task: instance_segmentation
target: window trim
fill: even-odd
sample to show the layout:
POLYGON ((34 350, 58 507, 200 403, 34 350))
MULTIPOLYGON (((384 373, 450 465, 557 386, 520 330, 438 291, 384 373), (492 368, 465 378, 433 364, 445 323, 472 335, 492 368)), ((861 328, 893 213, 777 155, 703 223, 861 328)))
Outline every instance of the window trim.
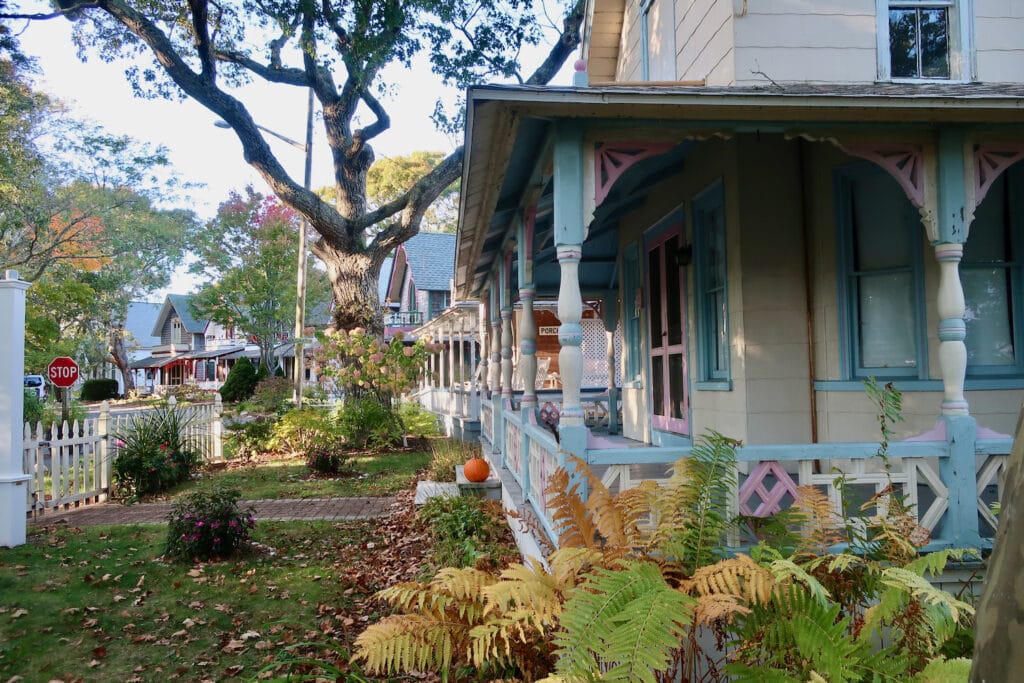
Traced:
POLYGON ((696 321, 697 361, 699 378, 694 387, 704 390, 731 390, 731 339, 729 329, 729 307, 727 228, 724 215, 725 209, 724 181, 719 177, 691 200, 691 223, 693 234, 696 321), (708 290, 707 283, 709 279, 708 252, 710 225, 705 225, 699 218, 702 212, 714 209, 720 207, 723 214, 721 229, 724 243, 723 256, 726 260, 721 264, 722 283, 721 290, 725 300, 726 312, 723 324, 728 347, 724 370, 715 370, 714 345, 713 340, 716 335, 718 319, 708 301, 708 290))
POLYGON ((872 377, 880 379, 929 379, 929 367, 923 249, 923 225, 912 231, 911 258, 910 268, 915 322, 916 366, 912 368, 865 368, 860 365, 861 355, 857 332, 858 309, 852 280, 858 277, 853 268, 854 236, 850 218, 852 214, 852 181, 873 172, 887 173, 870 162, 863 161, 836 168, 834 172, 834 187, 837 235, 836 245, 837 271, 836 275, 840 354, 843 380, 860 380, 872 377))
POLYGON ((876 0, 876 29, 878 64, 878 81, 901 83, 964 83, 974 81, 976 72, 975 59, 973 8, 973 0, 876 0), (949 79, 933 78, 894 78, 891 74, 891 60, 889 26, 889 8, 930 8, 932 7, 947 7, 949 11, 949 47, 950 75, 949 79))

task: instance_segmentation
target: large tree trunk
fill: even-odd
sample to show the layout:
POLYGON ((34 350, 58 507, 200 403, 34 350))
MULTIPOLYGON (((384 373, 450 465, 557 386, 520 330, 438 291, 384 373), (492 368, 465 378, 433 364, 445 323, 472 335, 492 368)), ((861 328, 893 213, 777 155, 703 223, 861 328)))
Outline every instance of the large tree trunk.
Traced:
POLYGON ((1000 683, 1019 680, 1024 670, 1024 639, 1020 638, 1024 625, 1024 583, 1021 579, 1021 572, 1024 565, 1024 436, 1023 421, 1019 418, 1013 447, 1004 476, 999 522, 993 552, 989 559, 983 591, 976 614, 975 641, 971 679, 972 683, 1000 683))
POLYGON ((336 329, 350 330, 362 327, 369 334, 379 336, 383 334, 383 312, 379 302, 378 283, 381 266, 381 261, 366 254, 351 254, 331 247, 320 240, 314 248, 314 253, 324 261, 332 288, 335 308, 333 315, 336 329))
POLYGON ((123 381, 124 396, 127 397, 135 393, 136 389, 133 372, 130 367, 130 363, 124 341, 124 325, 116 324, 109 327, 108 350, 111 360, 121 373, 123 381))

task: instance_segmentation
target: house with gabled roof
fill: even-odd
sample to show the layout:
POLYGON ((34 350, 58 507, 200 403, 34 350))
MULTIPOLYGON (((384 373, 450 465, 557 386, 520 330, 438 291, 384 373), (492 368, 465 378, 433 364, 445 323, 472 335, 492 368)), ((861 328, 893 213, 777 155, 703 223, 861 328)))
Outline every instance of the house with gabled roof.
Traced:
POLYGON ((385 337, 389 338, 397 331, 407 332, 433 319, 448 307, 451 302, 451 282, 454 267, 456 235, 447 233, 420 232, 398 247, 392 262, 382 303, 385 308, 385 337))
POLYGON ((149 357, 138 359, 131 364, 133 369, 144 371, 144 379, 137 385, 145 392, 159 391, 166 387, 187 384, 196 384, 204 388, 215 389, 222 384, 233 361, 244 355, 259 356, 248 348, 247 340, 231 329, 209 320, 196 318, 190 303, 192 295, 168 294, 152 322, 150 334, 159 342, 151 348, 149 357))
POLYGON ((1024 391, 1024 261, 1019 257, 1024 240, 1024 16, 1013 4, 991 0, 847 0, 838 2, 699 0, 592 0, 587 6, 581 58, 571 87, 481 86, 469 89, 455 279, 458 299, 480 301, 487 361, 480 407, 482 437, 510 492, 555 537, 545 495, 548 478, 570 453, 586 461, 613 491, 665 476, 667 464, 692 453, 702 435, 713 430, 740 441, 740 477, 732 504, 744 515, 766 515, 791 507, 799 485, 819 486, 841 510, 835 470, 866 499, 894 486, 931 536, 931 547, 985 547, 996 529, 989 505, 996 498, 1024 391), (622 349, 599 396, 584 393, 585 313, 595 299, 622 349), (556 297, 560 392, 549 396, 533 389, 541 337, 534 301, 556 297), (879 470, 877 413, 862 383, 872 378, 902 391, 902 418, 889 445, 892 471, 879 470))

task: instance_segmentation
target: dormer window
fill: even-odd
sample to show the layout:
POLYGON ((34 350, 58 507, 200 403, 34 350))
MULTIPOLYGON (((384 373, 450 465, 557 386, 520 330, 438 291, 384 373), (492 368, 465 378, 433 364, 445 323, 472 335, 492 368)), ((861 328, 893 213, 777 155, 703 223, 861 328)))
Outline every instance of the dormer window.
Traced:
POLYGON ((970 18, 970 0, 878 0, 879 72, 881 80, 914 81, 928 81, 943 80, 968 81, 971 77, 970 18))

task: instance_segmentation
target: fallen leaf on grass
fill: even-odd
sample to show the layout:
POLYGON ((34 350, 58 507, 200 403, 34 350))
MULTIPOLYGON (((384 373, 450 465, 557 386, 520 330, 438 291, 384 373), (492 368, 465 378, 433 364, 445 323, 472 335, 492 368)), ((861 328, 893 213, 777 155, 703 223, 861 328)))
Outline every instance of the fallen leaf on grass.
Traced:
POLYGON ((28 610, 23 608, 19 608, 14 612, 12 613, 11 618, 13 619, 17 619, 28 614, 28 610))
POLYGON ((246 641, 262 637, 260 633, 255 631, 249 630, 244 633, 240 636, 240 640, 246 641))
POLYGON ((94 628, 98 623, 98 619, 94 618, 90 618, 83 620, 82 624, 84 628, 94 628))
POLYGON ((222 673, 225 676, 236 676, 244 669, 244 665, 234 665, 225 669, 222 673))
POLYGON ((231 639, 228 643, 221 648, 221 651, 227 654, 233 654, 241 652, 247 649, 246 644, 244 641, 236 639, 231 639))

